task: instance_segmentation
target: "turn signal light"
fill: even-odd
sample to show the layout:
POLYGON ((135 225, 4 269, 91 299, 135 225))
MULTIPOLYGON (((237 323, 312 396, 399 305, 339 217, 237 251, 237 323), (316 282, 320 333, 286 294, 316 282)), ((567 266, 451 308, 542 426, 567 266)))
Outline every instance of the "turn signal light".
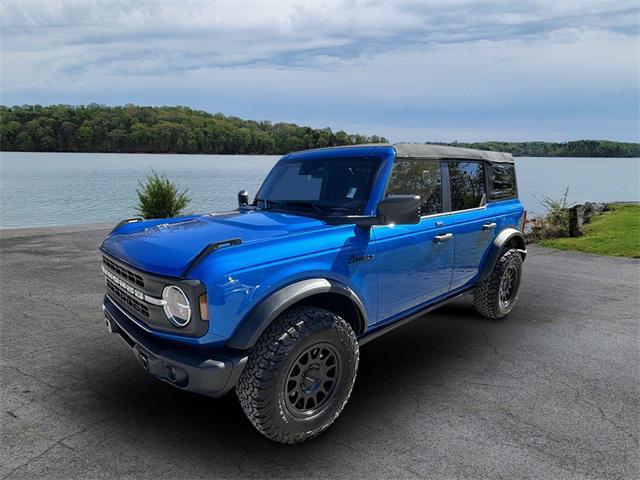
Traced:
POLYGON ((208 320, 209 318, 208 305, 207 295, 206 294, 202 294, 199 298, 199 304, 200 318, 203 320, 208 320))

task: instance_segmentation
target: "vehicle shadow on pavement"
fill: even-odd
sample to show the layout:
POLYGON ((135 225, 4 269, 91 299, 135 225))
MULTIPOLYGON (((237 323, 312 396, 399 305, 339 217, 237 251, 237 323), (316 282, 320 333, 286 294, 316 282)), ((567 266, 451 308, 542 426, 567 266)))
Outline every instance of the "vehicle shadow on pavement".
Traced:
POLYGON ((134 359, 119 370, 122 376, 109 378, 103 388, 117 392, 116 402, 123 410, 114 432, 136 432, 126 441, 139 450, 137 454, 150 459, 170 453, 177 458, 189 457, 194 464, 213 469, 220 475, 237 475, 242 476, 265 475, 265 466, 272 476, 302 476, 300 465, 292 466, 290 461, 292 450, 305 455, 305 467, 310 471, 328 461, 327 451, 334 460, 342 458, 344 466, 331 465, 331 472, 353 473, 354 466, 345 449, 354 449, 364 454, 367 444, 383 441, 386 426, 400 419, 410 420, 417 411, 428 411, 433 394, 420 398, 420 389, 445 388, 449 372, 459 364, 475 361, 474 356, 479 351, 469 347, 484 342, 478 338, 478 329, 468 327, 475 322, 485 323, 468 305, 458 302, 442 308, 362 347, 360 369, 351 401, 341 416, 329 430, 319 437, 300 445, 288 447, 269 441, 256 432, 245 417, 233 393, 217 400, 181 391, 151 378, 139 371, 134 359), (372 431, 382 435, 372 438, 372 431))

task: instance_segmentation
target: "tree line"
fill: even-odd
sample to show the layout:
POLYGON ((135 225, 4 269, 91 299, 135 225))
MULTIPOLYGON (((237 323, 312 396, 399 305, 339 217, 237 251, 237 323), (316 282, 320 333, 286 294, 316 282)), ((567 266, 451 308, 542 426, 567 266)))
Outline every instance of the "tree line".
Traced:
MULTIPOLYGON (((185 107, 149 107, 130 105, 112 107, 95 104, 84 106, 54 105, 49 106, 29 105, 9 107, 0 105, 0 151, 82 152, 145 153, 256 154, 283 154, 293 151, 334 146, 387 142, 386 138, 375 135, 369 136, 338 131, 334 132, 329 128, 320 129, 288 123, 246 120, 218 113, 213 114, 185 107)), ((545 142, 479 142, 475 143, 455 142, 451 143, 433 142, 438 144, 487 150, 509 152, 516 156, 573 157, 640 157, 640 144, 602 140, 579 140, 561 143, 545 142)))
POLYGON ((495 141, 468 143, 463 142, 443 143, 439 142, 437 144, 493 151, 508 152, 517 157, 527 156, 532 157, 640 157, 640 143, 622 142, 603 140, 578 140, 559 143, 535 141, 531 142, 499 142, 495 141))
POLYGON ((334 132, 329 128, 319 129, 287 123, 245 120, 219 113, 213 114, 185 107, 149 107, 130 105, 112 107, 95 104, 84 106, 54 105, 49 106, 27 105, 10 107, 0 106, 0 149, 6 151, 150 153, 255 154, 282 154, 293 151, 334 146, 387 142, 384 137, 349 134, 343 131, 334 132))

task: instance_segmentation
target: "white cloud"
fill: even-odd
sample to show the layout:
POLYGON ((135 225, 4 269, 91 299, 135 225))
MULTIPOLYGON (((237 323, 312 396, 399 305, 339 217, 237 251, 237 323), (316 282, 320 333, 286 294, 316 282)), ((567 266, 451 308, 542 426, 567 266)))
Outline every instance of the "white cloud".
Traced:
POLYGON ((565 2, 541 0, 503 1, 407 1, 385 2, 345 1, 256 1, 252 2, 192 1, 70 1, 46 2, 5 0, 0 7, 0 25, 2 29, 2 102, 126 103, 183 104, 259 118, 310 122, 337 127, 359 126, 369 132, 412 131, 421 136, 418 124, 423 121, 425 131, 473 128, 474 117, 486 112, 488 125, 477 120, 476 132, 491 131, 489 117, 499 138, 501 125, 518 125, 543 131, 537 121, 545 110, 554 115, 548 136, 557 134, 557 125, 580 117, 615 125, 632 116, 623 136, 634 136, 633 102, 638 100, 638 10, 634 1, 597 1, 565 2), (360 121, 359 112, 365 112, 369 121, 360 121), (457 113, 457 122, 448 117, 457 113))

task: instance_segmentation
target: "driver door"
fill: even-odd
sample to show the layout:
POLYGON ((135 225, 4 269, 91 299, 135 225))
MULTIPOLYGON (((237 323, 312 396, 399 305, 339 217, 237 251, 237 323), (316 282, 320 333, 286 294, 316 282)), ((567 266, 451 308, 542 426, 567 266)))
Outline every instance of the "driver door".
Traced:
POLYGON ((442 212, 442 167, 440 161, 413 159, 396 159, 387 189, 387 195, 416 194, 421 195, 421 221, 415 225, 392 225, 374 226, 372 230, 375 240, 378 259, 379 322, 383 323, 418 309, 438 297, 447 293, 450 289, 454 256, 451 214, 442 212))

